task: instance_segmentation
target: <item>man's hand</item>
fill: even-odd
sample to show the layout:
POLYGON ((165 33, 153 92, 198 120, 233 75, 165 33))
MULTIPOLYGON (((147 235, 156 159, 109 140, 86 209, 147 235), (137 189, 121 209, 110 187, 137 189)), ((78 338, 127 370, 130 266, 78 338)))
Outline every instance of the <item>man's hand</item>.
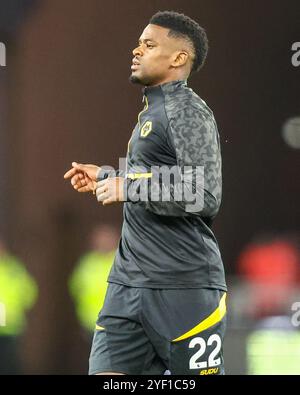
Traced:
POLYGON ((96 178, 97 174, 100 169, 98 166, 90 164, 79 164, 73 161, 72 168, 64 174, 64 179, 68 179, 71 178, 71 183, 73 188, 79 192, 86 192, 95 191, 97 186, 96 178))
POLYGON ((98 182, 96 192, 96 194, 98 202, 102 202, 103 205, 109 205, 116 202, 123 201, 124 201, 124 190, 123 192, 124 185, 124 181, 125 179, 121 177, 115 177, 113 178, 108 178, 102 181, 98 182))

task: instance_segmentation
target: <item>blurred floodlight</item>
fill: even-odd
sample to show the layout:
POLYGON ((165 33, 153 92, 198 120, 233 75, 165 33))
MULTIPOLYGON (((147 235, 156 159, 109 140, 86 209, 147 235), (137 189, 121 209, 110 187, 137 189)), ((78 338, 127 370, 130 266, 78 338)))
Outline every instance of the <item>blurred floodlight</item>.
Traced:
POLYGON ((282 136, 286 144, 291 147, 295 149, 300 149, 300 117, 295 117, 293 118, 289 118, 285 123, 283 126, 282 132, 282 136))

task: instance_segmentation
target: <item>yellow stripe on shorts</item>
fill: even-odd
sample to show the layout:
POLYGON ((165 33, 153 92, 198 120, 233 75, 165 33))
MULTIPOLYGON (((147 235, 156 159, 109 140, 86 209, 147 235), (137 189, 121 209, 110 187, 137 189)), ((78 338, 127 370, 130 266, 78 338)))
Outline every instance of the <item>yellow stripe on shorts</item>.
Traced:
POLYGON ((104 330, 105 328, 96 324, 96 328, 94 329, 99 330, 104 330))
POLYGON ((219 305, 215 311, 202 321, 193 328, 179 337, 171 341, 173 342, 177 342, 186 339, 207 329, 211 327, 222 320, 226 313, 226 294, 225 292, 221 299, 219 305))

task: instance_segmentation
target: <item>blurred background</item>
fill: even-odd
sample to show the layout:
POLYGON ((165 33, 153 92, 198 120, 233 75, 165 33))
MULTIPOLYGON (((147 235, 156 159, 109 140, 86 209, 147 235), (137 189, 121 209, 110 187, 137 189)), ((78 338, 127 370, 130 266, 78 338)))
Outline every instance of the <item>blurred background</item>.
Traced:
POLYGON ((300 374, 300 262, 299 258, 300 86, 300 43, 300 0, 269 1, 171 0, 134 1, 126 0, 0 0, 0 90, 0 374, 86 374, 92 333, 94 311, 99 309, 106 285, 105 281, 118 240, 122 218, 122 206, 104 207, 98 206, 93 196, 77 194, 62 177, 73 161, 118 166, 118 158, 126 155, 127 144, 142 105, 142 88, 128 83, 133 48, 150 17, 159 10, 173 10, 187 14, 207 29, 211 49, 205 67, 189 80, 189 84, 212 108, 218 123, 222 144, 223 166, 223 202, 213 228, 220 245, 228 280, 228 330, 224 348, 228 374, 300 374))

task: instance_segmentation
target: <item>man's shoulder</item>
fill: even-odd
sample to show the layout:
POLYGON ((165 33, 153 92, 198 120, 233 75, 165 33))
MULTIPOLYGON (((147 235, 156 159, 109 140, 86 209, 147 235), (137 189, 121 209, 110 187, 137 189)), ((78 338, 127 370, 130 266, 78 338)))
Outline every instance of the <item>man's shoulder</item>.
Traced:
POLYGON ((204 100, 191 88, 187 86, 182 86, 175 91, 171 92, 165 91, 165 107, 167 115, 169 119, 178 116, 179 113, 183 114, 191 111, 196 112, 203 117, 208 118, 214 117, 213 112, 204 100))

